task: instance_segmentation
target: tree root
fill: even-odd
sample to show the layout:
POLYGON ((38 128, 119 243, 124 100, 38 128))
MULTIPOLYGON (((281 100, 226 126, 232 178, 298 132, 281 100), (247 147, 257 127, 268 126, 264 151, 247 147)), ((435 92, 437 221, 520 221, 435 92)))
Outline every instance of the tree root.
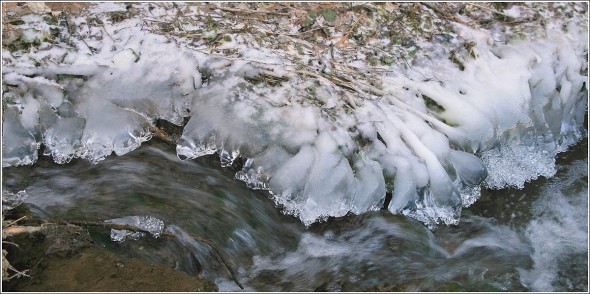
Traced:
MULTIPOLYGON (((26 273, 30 270, 26 270, 20 271, 13 267, 9 262, 6 257, 8 253, 7 251, 3 249, 2 252, 2 280, 4 281, 8 281, 14 278, 24 277, 28 277, 30 276, 26 273), (9 276, 9 271, 13 272, 13 274, 9 276)), ((3 243, 5 243, 4 240, 3 243)))
MULTIPOLYGON (((13 245, 16 247, 20 247, 16 244, 8 241, 4 241, 5 238, 12 235, 27 232, 32 233, 41 229, 38 227, 33 227, 13 226, 18 222, 26 217, 22 217, 7 224, 4 224, 4 214, 2 217, 2 244, 8 244, 13 245)), ((27 273, 29 271, 28 269, 21 271, 18 270, 12 266, 6 257, 8 253, 8 251, 4 249, 4 246, 2 246, 2 281, 8 281, 14 278, 25 277, 30 277, 27 273), (12 275, 9 273, 12 272, 12 275)))

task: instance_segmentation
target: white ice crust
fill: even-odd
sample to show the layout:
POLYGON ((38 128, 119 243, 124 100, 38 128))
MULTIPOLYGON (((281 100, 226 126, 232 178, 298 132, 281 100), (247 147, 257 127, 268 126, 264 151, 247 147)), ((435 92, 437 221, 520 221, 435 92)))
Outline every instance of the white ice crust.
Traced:
POLYGON ((492 188, 517 187, 536 177, 554 175, 554 156, 585 136, 583 125, 587 104, 587 28, 570 26, 566 32, 548 25, 546 37, 502 44, 496 43, 486 31, 457 26, 457 30, 464 39, 473 43, 471 58, 461 69, 445 58, 423 62, 403 71, 392 68, 392 72, 381 76, 382 94, 350 92, 324 80, 294 74, 281 65, 281 58, 268 50, 244 47, 239 50, 244 59, 223 59, 170 42, 167 38, 142 30, 139 20, 129 19, 118 25, 104 28, 108 33, 100 41, 80 43, 78 48, 98 48, 93 52, 52 49, 44 53, 63 56, 63 64, 40 67, 27 66, 27 60, 39 52, 9 62, 3 59, 3 85, 9 85, 11 90, 3 92, 3 167, 33 164, 37 160, 40 147, 58 163, 66 163, 77 157, 97 163, 113 153, 122 155, 137 148, 152 136, 155 120, 160 119, 182 126, 184 118, 190 117, 176 148, 181 160, 218 153, 223 167, 237 166, 236 159, 243 159, 235 178, 245 182, 250 188, 268 190, 286 212, 297 216, 307 225, 322 219, 381 209, 388 191, 393 196, 386 209, 417 218, 432 226, 440 222, 455 224, 463 208, 477 201, 481 185, 492 188), (272 64, 270 72, 288 78, 275 85, 251 82, 263 72, 245 60, 272 64))

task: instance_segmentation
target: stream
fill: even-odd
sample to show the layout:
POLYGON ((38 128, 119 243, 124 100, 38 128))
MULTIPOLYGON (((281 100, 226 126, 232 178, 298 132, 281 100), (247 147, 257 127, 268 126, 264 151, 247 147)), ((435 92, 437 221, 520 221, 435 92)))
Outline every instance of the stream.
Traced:
POLYGON ((150 236, 118 243, 111 241, 107 232, 96 230, 91 232, 94 240, 112 251, 166 265, 193 275, 200 274, 216 283, 220 291, 240 291, 209 246, 190 237, 197 236, 211 240, 223 251, 247 291, 588 291, 588 173, 587 138, 557 157, 557 174, 551 178, 540 178, 526 184, 524 189, 482 190, 482 196, 474 205, 463 210, 460 223, 455 226, 440 225, 431 231, 421 222, 383 210, 359 215, 351 215, 314 224, 307 228, 295 217, 281 213, 281 208, 275 206, 268 193, 248 189, 243 182, 234 179, 235 170, 220 167, 216 157, 208 156, 186 161, 178 160, 173 145, 154 139, 124 156, 110 156, 95 166, 85 160, 76 160, 59 166, 48 157, 43 157, 33 166, 3 168, 3 189, 14 192, 24 190, 30 195, 25 202, 35 213, 50 219, 98 221, 131 216, 152 216, 161 220, 177 238, 155 238, 150 236))

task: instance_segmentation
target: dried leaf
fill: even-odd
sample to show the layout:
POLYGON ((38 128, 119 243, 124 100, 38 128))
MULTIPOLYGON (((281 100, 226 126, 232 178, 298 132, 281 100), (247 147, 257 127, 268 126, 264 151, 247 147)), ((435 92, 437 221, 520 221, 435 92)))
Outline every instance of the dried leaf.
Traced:
POLYGON ((246 4, 248 3, 243 3, 243 2, 238 4, 234 7, 236 8, 244 10, 250 10, 250 7, 246 4))
POLYGON ((348 47, 350 43, 347 35, 342 35, 334 45, 335 46, 340 48, 344 48, 348 47))
POLYGON ((272 3, 272 4, 261 5, 258 10, 270 12, 274 11, 278 11, 278 8, 276 3, 272 3))
POLYGON ((31 2, 24 4, 32 11, 30 12, 42 14, 43 13, 51 12, 51 10, 45 3, 41 2, 31 2))

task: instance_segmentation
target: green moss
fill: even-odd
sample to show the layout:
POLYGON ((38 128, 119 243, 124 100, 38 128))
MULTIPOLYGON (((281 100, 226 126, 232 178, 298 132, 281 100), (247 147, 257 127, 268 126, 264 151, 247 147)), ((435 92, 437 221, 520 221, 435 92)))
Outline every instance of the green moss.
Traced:
POLYGON ((452 127, 456 127, 460 125, 459 124, 448 120, 446 119, 442 119, 442 122, 447 125, 452 127))
POLYGON ((40 45, 40 44, 43 39, 43 34, 40 32, 34 29, 27 29, 22 32, 22 33, 19 39, 19 41, 25 44, 40 45))
POLYGON ((465 67, 463 61, 456 55, 458 54, 452 54, 450 58, 448 59, 452 62, 457 65, 460 70, 463 71, 465 67))
POLYGON ((391 65, 393 62, 393 58, 392 58, 388 56, 382 56, 381 59, 381 63, 385 65, 391 65))
POLYGON ((218 29, 220 26, 219 22, 218 22, 210 16, 207 16, 206 20, 205 18, 205 24, 206 28, 211 29, 218 29))
POLYGON ((467 289, 457 282, 449 282, 444 285, 445 290, 449 292, 465 292, 467 289))
POLYGON ((334 22, 338 14, 336 11, 332 10, 327 10, 325 9, 321 11, 321 15, 323 16, 326 21, 330 22, 334 22))
POLYGON ((58 20, 55 15, 49 14, 48 15, 44 15, 43 18, 46 23, 50 25, 58 25, 58 20))
POLYGON ((13 52, 18 51, 26 51, 33 47, 39 46, 44 42, 55 43, 54 37, 54 31, 47 32, 30 28, 22 31, 18 39, 11 43, 5 46, 8 50, 13 52))
POLYGON ((59 37, 59 36, 61 32, 62 31, 58 28, 50 28, 50 32, 52 37, 55 38, 59 37))
POLYGON ((9 22, 9 24, 14 25, 21 25, 25 23, 23 20, 19 19, 17 20, 16 20, 9 22))
POLYGON ((110 16, 110 19, 112 23, 117 23, 121 22, 129 17, 127 13, 128 12, 116 11, 114 12, 112 12, 110 16))
POLYGON ((500 11, 502 11, 507 8, 509 3, 503 2, 492 2, 491 4, 494 9, 500 11))
POLYGON ((494 19, 501 22, 505 21, 509 21, 511 19, 503 15, 499 14, 495 14, 494 18, 496 18, 494 19))
POLYGON ((86 80, 88 78, 85 76, 80 75, 62 74, 58 74, 57 77, 57 81, 59 82, 63 81, 68 80, 79 78, 86 80))
POLYGON ((425 95, 422 95, 422 97, 425 103, 426 107, 432 111, 439 113, 445 111, 445 108, 439 104, 431 98, 425 95))
POLYGON ((373 58, 375 57, 370 55, 368 56, 367 56, 366 60, 369 64, 371 66, 377 66, 378 62, 377 59, 373 58))
POLYGON ((311 97, 315 99, 315 98, 317 94, 316 90, 316 86, 312 85, 311 85, 307 87, 306 86, 305 90, 311 97))
POLYGON ((158 23, 159 28, 164 32, 168 33, 173 32, 174 32, 175 29, 173 24, 169 23, 167 23, 161 22, 163 23, 158 23))
POLYGON ((295 46, 296 51, 297 49, 298 54, 303 55, 304 55, 304 51, 302 46, 300 45, 302 44, 296 43, 295 46))

